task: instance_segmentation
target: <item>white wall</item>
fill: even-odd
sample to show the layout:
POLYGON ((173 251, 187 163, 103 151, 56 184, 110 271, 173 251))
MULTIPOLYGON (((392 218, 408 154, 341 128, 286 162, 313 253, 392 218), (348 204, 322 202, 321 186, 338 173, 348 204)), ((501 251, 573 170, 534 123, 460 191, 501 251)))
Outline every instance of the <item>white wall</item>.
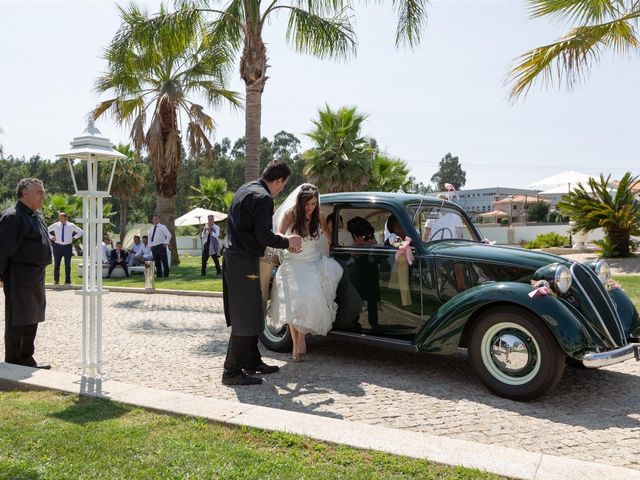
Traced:
MULTIPOLYGON (((519 244, 524 241, 531 241, 538 235, 553 232, 569 237, 569 226, 567 223, 561 224, 524 224, 514 223, 511 227, 503 226, 496 224, 476 224, 482 235, 488 239, 494 241, 498 244, 519 244), (513 228, 513 242, 508 242, 508 234, 509 228, 513 228)), ((595 240, 600 240, 605 237, 602 229, 597 229, 588 233, 587 242, 591 243, 595 240)))

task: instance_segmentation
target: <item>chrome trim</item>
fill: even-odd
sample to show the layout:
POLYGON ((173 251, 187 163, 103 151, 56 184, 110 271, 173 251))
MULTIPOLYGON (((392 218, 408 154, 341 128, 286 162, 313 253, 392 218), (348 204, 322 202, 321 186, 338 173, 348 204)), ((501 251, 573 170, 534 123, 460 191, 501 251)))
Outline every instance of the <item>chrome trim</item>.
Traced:
POLYGON ((640 361, 640 343, 630 343, 623 347, 617 349, 599 353, 593 352, 585 354, 582 360, 584 366, 588 368, 595 368, 607 366, 622 362, 634 358, 638 361, 640 361))
POLYGON ((530 356, 526 343, 522 339, 515 335, 509 333, 505 333, 494 337, 491 347, 491 356, 493 360, 502 371, 508 374, 514 374, 520 372, 529 364, 530 356))
POLYGON ((619 315, 615 303, 609 294, 606 288, 602 283, 593 270, 590 269, 584 265, 580 266, 586 271, 588 275, 593 276, 595 275, 596 277, 593 281, 598 287, 602 285, 602 289, 598 288, 598 290, 607 305, 608 305, 612 315, 614 317, 617 329, 621 339, 622 339, 622 347, 628 344, 622 323, 619 315))
POLYGON ((582 286, 579 280, 574 276, 574 270, 579 263, 575 263, 570 266, 570 271, 575 281, 575 285, 580 289, 583 295, 588 301, 592 311, 594 312, 607 335, 612 345, 616 345, 616 341, 612 337, 610 332, 600 314, 587 293, 582 286))

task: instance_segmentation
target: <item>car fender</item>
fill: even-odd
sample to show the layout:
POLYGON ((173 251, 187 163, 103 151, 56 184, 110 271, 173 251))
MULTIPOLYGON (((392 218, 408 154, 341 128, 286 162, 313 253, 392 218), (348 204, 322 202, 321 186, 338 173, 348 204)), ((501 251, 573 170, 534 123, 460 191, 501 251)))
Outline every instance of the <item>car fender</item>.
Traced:
POLYGON ((517 282, 488 282, 463 291, 440 307, 436 313, 425 325, 417 337, 417 344, 420 351, 447 354, 454 353, 459 346, 464 346, 467 333, 472 322, 489 308, 501 305, 513 305, 527 309, 542 320, 553 333, 562 349, 570 356, 592 344, 591 337, 581 322, 581 315, 566 302, 551 294, 544 295, 528 296, 534 289, 529 285, 517 282))
POLYGON ((622 323, 623 328, 627 335, 636 338, 640 338, 640 318, 637 310, 630 298, 624 291, 623 289, 618 287, 609 290, 609 294, 616 306, 617 312, 622 323))

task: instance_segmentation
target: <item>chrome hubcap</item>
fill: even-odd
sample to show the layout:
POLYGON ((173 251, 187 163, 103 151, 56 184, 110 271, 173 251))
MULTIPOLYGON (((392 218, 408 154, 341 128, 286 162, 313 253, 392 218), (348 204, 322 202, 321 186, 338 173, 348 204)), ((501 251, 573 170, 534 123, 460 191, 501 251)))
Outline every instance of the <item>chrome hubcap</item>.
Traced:
POLYGON ((523 340, 516 336, 511 334, 502 334, 495 337, 491 349, 491 355, 498 368, 506 373, 514 374, 524 369, 528 364, 530 359, 530 355, 526 345, 523 340))

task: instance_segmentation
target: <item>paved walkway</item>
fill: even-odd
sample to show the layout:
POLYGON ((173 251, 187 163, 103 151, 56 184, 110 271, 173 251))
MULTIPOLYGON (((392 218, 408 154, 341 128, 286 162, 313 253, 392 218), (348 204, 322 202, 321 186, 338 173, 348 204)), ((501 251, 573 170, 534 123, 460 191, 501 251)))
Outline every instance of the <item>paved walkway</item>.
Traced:
MULTIPOLYGON (((112 293, 104 296, 104 345, 110 378, 122 382, 349 420, 554 455, 570 457, 640 470, 640 363, 628 362, 597 371, 567 368, 560 387, 553 395, 532 403, 518 403, 496 397, 487 391, 470 369, 464 353, 450 357, 384 351, 325 338, 314 338, 309 343, 309 360, 303 363, 290 363, 287 355, 265 352, 266 361, 282 366, 281 372, 266 377, 267 383, 257 387, 225 387, 219 382, 229 332, 224 324, 221 299, 185 296, 112 293)), ((81 325, 81 298, 68 290, 48 290, 48 319, 40 328, 37 341, 37 359, 52 363, 56 371, 79 373, 81 325)))

